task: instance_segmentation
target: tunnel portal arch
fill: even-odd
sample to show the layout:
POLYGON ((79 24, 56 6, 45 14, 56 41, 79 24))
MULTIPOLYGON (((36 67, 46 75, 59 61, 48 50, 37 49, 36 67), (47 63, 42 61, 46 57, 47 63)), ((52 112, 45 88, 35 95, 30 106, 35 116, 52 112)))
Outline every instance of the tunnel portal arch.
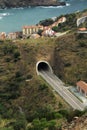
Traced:
POLYGON ((53 73, 52 67, 50 65, 47 61, 38 61, 36 64, 36 71, 39 76, 39 72, 42 70, 44 71, 48 71, 52 73, 53 73))

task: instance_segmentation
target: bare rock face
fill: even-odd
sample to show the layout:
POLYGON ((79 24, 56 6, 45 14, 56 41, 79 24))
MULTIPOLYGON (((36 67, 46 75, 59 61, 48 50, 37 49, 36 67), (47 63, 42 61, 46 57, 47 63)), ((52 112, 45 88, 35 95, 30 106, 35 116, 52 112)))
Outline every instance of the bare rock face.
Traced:
POLYGON ((4 8, 2 9, 6 8, 17 7, 22 7, 35 6, 39 6, 44 5, 42 6, 47 6, 51 5, 55 6, 59 5, 57 6, 61 5, 65 5, 65 2, 59 2, 56 0, 13 0, 15 1, 11 0, 0 0, 0 8, 4 8))

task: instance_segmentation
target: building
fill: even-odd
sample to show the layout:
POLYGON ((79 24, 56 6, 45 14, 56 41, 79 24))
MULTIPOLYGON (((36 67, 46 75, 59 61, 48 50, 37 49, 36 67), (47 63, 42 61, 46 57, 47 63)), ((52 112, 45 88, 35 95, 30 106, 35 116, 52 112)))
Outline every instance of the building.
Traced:
POLYGON ((42 33, 42 36, 47 36, 51 37, 54 36, 55 32, 50 28, 46 28, 42 33))
POLYGON ((6 33, 5 32, 1 32, 0 34, 0 38, 1 40, 5 40, 6 38, 6 33))
POLYGON ((87 83, 86 83, 83 81, 79 81, 75 84, 77 85, 77 89, 80 93, 86 97, 87 97, 87 83))
POLYGON ((85 34, 86 33, 87 35, 87 28, 83 27, 85 28, 78 28, 77 33, 81 33, 85 34))
POLYGON ((17 38, 17 34, 14 32, 15 33, 11 32, 13 33, 9 33, 7 37, 8 39, 15 40, 17 38))
POLYGON ((87 28, 83 27, 85 28, 80 28, 77 30, 82 31, 87 31, 87 28))
POLYGON ((32 34, 36 33, 40 30, 43 30, 43 26, 37 25, 39 26, 33 26, 35 25, 31 26, 23 26, 22 32, 24 36, 28 36, 32 34))

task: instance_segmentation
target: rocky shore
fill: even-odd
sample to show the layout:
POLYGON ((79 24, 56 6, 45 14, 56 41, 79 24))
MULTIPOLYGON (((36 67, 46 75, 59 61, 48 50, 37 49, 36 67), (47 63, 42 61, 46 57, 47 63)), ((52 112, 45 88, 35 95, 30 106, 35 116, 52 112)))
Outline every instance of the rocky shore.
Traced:
POLYGON ((30 7, 39 6, 62 6, 60 5, 64 6, 67 4, 65 2, 61 2, 54 0, 47 0, 49 1, 45 0, 14 0, 16 1, 8 0, 9 1, 4 0, 0 0, 0 8, 2 9, 9 8, 13 8, 17 7, 15 8, 21 7, 25 7, 32 6, 30 7))

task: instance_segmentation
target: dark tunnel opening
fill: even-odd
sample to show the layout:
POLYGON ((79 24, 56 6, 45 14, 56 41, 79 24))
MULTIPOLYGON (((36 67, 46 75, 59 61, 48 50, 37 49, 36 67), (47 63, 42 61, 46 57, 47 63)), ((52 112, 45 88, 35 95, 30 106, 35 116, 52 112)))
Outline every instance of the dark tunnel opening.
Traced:
POLYGON ((36 64, 36 71, 38 75, 39 75, 41 71, 50 71, 48 72, 53 73, 53 71, 49 63, 50 62, 44 61, 38 61, 36 64))
POLYGON ((40 62, 38 65, 38 71, 43 71, 41 70, 46 71, 50 71, 49 65, 48 64, 44 62, 40 62))

